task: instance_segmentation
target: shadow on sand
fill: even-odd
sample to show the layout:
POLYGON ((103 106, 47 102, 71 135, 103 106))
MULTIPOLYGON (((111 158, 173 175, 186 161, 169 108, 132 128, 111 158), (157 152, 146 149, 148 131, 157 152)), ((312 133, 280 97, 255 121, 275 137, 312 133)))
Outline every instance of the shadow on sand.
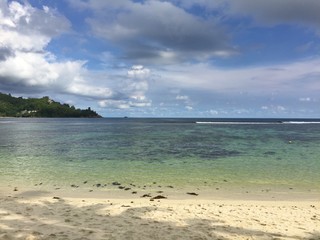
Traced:
MULTIPOLYGON (((106 200, 104 204, 88 204, 83 199, 83 205, 76 207, 72 205, 66 200, 62 199, 38 200, 36 204, 32 204, 24 198, 18 196, 16 197, 0 197, 0 240, 23 239, 31 240, 42 239, 48 240, 55 239, 76 239, 80 240, 105 239, 150 239, 154 240, 159 239, 227 239, 294 239, 298 240, 302 239, 301 237, 286 235, 230 226, 220 219, 211 220, 199 218, 184 220, 178 223, 170 221, 170 209, 164 208, 159 203, 145 207, 135 207, 119 205, 106 200), (163 220, 153 221, 151 217, 157 214, 157 220, 164 211, 163 220), (116 214, 112 212, 116 208, 121 208, 120 213, 116 214)), ((310 233, 310 240, 320 240, 320 232, 316 233, 310 233)), ((30 196, 34 197, 37 195, 30 193, 30 196)))

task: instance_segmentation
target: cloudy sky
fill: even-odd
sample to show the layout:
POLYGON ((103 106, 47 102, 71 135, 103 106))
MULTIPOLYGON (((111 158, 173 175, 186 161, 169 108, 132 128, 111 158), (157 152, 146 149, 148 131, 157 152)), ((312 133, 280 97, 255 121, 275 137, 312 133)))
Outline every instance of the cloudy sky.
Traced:
POLYGON ((160 117, 320 117, 320 0, 236 0, 88 0, 24 0, 18 1, 0 0, 0 92, 9 93, 15 96, 32 97, 49 96, 55 100, 82 108, 91 107, 103 116, 160 117))

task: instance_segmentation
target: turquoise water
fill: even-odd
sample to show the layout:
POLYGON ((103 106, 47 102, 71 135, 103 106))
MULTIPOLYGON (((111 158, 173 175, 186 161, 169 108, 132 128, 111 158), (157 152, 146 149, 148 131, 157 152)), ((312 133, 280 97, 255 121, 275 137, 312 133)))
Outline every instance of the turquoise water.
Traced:
POLYGON ((238 186, 260 188, 267 186, 276 187, 320 190, 320 123, 309 124, 281 123, 275 121, 257 120, 240 124, 238 120, 208 124, 202 124, 211 120, 196 119, 0 119, 0 185, 6 186, 10 183, 33 185, 41 182, 46 186, 80 184, 84 181, 109 184, 115 181, 140 185, 149 185, 155 182, 161 186, 173 185, 177 187, 213 187, 220 183, 238 186))

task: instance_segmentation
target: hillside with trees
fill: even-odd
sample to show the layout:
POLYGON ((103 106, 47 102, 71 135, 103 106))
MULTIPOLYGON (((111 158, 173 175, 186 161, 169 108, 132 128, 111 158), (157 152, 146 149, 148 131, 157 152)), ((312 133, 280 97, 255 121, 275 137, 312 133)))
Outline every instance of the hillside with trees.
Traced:
POLYGON ((98 118, 102 117, 94 111, 89 108, 85 110, 77 109, 75 107, 68 104, 62 104, 53 100, 46 96, 41 98, 30 98, 14 97, 9 94, 0 93, 0 117, 46 117, 50 118, 52 117, 59 118, 63 118, 67 117, 72 118, 98 118))

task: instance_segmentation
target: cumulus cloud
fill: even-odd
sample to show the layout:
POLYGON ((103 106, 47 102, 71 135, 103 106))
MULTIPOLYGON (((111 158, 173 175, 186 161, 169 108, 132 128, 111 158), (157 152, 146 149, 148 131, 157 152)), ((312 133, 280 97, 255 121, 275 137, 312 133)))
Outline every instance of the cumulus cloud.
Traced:
POLYGON ((54 61, 54 56, 45 50, 46 47, 52 38, 63 32, 68 31, 70 24, 68 20, 58 14, 54 11, 49 10, 45 11, 33 8, 28 3, 22 4, 15 1, 9 2, 1 0, 0 12, 0 86, 4 89, 15 91, 17 89, 30 92, 37 92, 49 87, 58 87, 60 82, 66 80, 62 74, 67 73, 68 77, 73 68, 79 69, 84 64, 80 62, 69 62, 61 63, 54 61))
POLYGON ((0 6, 0 88, 8 92, 30 94, 50 91, 59 94, 72 95, 92 99, 96 99, 102 107, 117 107, 122 108, 151 106, 151 102, 145 95, 148 89, 148 78, 150 75, 150 70, 140 65, 135 65, 125 74, 121 77, 118 85, 113 84, 107 85, 112 81, 106 78, 104 82, 99 82, 94 78, 97 74, 90 71, 86 68, 86 61, 74 60, 60 60, 52 53, 46 50, 47 47, 53 38, 70 30, 70 24, 68 20, 57 12, 46 6, 41 9, 35 8, 27 3, 22 4, 16 1, 9 2, 1 1, 0 6))
POLYGON ((95 35, 105 39, 121 49, 123 59, 130 60, 134 59, 144 63, 153 63, 158 62, 169 63, 194 59, 206 59, 215 56, 223 57, 231 55, 235 53, 235 49, 229 45, 229 38, 222 27, 213 19, 208 20, 197 17, 189 13, 167 1, 146 1, 142 2, 124 1, 69 1, 73 6, 85 9, 90 9, 94 12, 94 16, 86 20, 91 27, 95 35))
POLYGON ((186 110, 190 111, 194 109, 194 105, 195 105, 193 101, 191 101, 190 97, 186 95, 182 95, 178 94, 175 98, 176 100, 180 102, 178 105, 180 105, 180 104, 181 102, 184 106, 186 110))
POLYGON ((144 79, 148 77, 149 77, 150 73, 150 70, 148 68, 144 68, 144 66, 142 65, 133 65, 131 69, 128 72, 128 76, 132 78, 144 79))
POLYGON ((150 99, 146 95, 149 89, 149 79, 151 74, 151 70, 141 65, 133 65, 127 72, 127 76, 119 80, 120 84, 116 87, 118 90, 118 96, 108 99, 104 99, 99 102, 99 106, 103 108, 128 109, 130 108, 145 107, 150 107, 152 103, 150 99))
POLYGON ((128 78, 124 81, 122 91, 128 96, 129 102, 128 100, 130 106, 139 107, 149 106, 151 105, 151 101, 146 97, 146 94, 149 88, 149 79, 151 72, 149 69, 141 65, 133 65, 129 71, 128 69, 128 78))
POLYGON ((8 3, 6 1, 2 1, 0 12, 1 25, 0 26, 0 39, 1 45, 16 51, 42 51, 47 45, 53 37, 57 36, 66 31, 70 28, 70 24, 67 19, 53 10, 48 9, 47 11, 36 9, 27 3, 23 4, 15 1, 8 3))

